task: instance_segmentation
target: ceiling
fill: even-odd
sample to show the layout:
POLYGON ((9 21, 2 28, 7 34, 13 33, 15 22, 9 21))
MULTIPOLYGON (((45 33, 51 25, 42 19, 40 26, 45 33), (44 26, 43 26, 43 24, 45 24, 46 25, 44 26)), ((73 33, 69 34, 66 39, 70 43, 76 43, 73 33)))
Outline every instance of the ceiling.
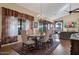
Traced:
MULTIPOLYGON (((69 4, 67 3, 16 3, 19 5, 32 11, 38 14, 37 15, 37 16, 43 14, 46 18, 50 19, 54 19, 62 16, 65 14, 64 10, 70 11, 69 10, 69 4)), ((73 4, 72 5, 72 9, 77 8, 79 5, 79 4, 75 3, 73 4)))

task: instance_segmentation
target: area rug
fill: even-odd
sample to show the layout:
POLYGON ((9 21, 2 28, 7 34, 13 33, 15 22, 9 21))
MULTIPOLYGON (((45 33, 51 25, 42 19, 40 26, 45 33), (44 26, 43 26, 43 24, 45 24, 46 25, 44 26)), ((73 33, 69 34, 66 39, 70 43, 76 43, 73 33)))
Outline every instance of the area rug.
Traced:
POLYGON ((13 46, 12 49, 14 50, 21 55, 52 55, 53 53, 53 52, 59 44, 59 42, 54 42, 51 47, 50 47, 46 49, 36 49, 38 50, 35 49, 31 51, 28 51, 24 46, 23 48, 21 43, 13 46))

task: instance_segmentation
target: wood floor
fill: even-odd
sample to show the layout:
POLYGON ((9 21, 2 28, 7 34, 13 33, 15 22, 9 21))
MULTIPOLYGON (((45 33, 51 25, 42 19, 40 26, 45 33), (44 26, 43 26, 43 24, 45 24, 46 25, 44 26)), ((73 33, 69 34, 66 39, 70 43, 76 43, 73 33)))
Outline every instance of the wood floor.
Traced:
POLYGON ((67 51, 66 52, 64 48, 60 43, 58 46, 53 52, 54 55, 69 55, 69 53, 67 51))
POLYGON ((20 55, 18 53, 11 48, 11 46, 6 46, 1 48, 0 49, 0 55, 20 55))
MULTIPOLYGON (((0 54, 4 54, 11 55, 19 55, 19 53, 18 53, 11 48, 13 46, 4 46, 6 47, 2 47, 0 50, 0 54)), ((61 42, 53 52, 51 52, 51 55, 68 55, 68 53, 66 52, 61 44, 61 42)))
POLYGON ((51 55, 54 50, 56 49, 60 42, 53 41, 55 42, 51 43, 53 44, 48 47, 48 44, 44 47, 41 46, 40 48, 37 47, 33 48, 35 47, 31 48, 25 48, 28 46, 25 45, 24 47, 21 43, 13 46, 12 49, 19 53, 21 55, 51 55), (46 48, 45 49, 45 47, 46 47, 46 48))

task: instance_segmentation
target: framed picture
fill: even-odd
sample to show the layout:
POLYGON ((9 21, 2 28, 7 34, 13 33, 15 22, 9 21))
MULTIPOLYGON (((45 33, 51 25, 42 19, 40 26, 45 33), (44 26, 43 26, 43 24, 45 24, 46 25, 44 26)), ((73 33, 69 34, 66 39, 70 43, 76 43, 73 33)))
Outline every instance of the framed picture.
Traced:
POLYGON ((35 21, 33 26, 34 28, 38 28, 38 23, 36 22, 35 21))

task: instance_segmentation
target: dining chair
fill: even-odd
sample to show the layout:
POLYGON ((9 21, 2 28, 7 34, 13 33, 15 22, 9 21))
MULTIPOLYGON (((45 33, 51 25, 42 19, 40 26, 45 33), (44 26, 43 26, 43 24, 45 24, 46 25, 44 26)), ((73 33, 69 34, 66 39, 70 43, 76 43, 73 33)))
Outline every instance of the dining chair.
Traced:
POLYGON ((23 46, 27 46, 27 48, 29 48, 34 47, 35 43, 36 42, 31 39, 28 39, 28 35, 26 34, 26 30, 22 30, 21 32, 22 42, 23 46))
POLYGON ((28 35, 32 35, 33 34, 33 30, 32 29, 28 29, 27 32, 28 35))
POLYGON ((45 48, 48 46, 48 48, 51 44, 50 39, 50 35, 52 34, 52 30, 48 30, 46 33, 46 34, 42 40, 41 39, 42 47, 45 48))

